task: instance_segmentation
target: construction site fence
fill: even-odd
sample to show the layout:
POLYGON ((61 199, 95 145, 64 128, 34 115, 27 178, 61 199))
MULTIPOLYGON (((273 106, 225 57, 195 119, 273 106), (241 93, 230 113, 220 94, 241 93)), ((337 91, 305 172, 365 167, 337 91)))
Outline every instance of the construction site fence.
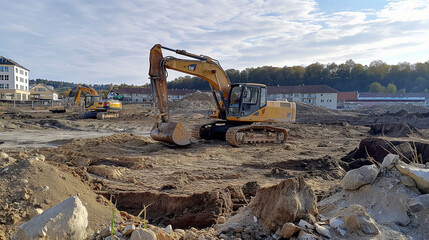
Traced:
POLYGON ((27 101, 15 100, 0 100, 0 107, 5 108, 11 108, 18 109, 22 108, 31 109, 45 108, 54 107, 69 107, 70 105, 69 101, 57 100, 31 100, 27 101))

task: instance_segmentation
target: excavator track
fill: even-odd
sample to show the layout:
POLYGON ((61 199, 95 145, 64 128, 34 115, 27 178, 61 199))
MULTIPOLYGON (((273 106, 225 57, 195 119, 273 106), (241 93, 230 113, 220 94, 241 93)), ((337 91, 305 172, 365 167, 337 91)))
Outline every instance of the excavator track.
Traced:
POLYGON ((287 133, 286 129, 282 128, 265 125, 247 125, 234 127, 229 128, 225 136, 227 143, 228 141, 231 145, 239 147, 239 146, 247 144, 266 143, 277 143, 275 144, 285 143, 287 139, 287 133))
POLYGON ((200 125, 195 125, 191 127, 190 131, 190 135, 194 138, 198 140, 201 139, 200 134, 200 130, 202 126, 200 125))

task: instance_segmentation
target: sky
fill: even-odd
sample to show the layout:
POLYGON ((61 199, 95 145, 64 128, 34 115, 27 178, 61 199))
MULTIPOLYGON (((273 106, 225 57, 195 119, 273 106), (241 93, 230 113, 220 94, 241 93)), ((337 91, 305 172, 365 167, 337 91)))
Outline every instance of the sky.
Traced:
MULTIPOLYGON (((304 67, 315 62, 326 64, 334 62, 339 64, 351 59, 358 63, 366 65, 375 60, 381 60, 389 64, 425 62, 429 60, 429 0, 232 0, 128 0, 124 1, 106 0, 38 0, 0 0, 0 55, 12 59, 30 70, 30 79, 38 78, 69 82, 91 84, 126 84, 142 85, 148 83, 149 53, 151 47, 158 43, 174 49, 183 49, 195 54, 206 55, 218 60, 224 69, 235 69, 242 70, 249 67, 274 66, 278 67, 299 65, 304 67)), ((183 75, 169 69, 169 81, 183 75)), ((176 55, 172 52, 164 52, 164 56, 176 55)))

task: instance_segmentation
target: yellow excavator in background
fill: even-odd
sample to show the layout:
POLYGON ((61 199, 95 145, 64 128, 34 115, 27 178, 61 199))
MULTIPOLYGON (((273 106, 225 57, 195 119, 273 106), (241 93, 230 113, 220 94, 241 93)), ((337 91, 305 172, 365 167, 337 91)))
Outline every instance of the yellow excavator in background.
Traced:
POLYGON ((89 86, 83 86, 79 84, 76 90, 76 95, 74 101, 74 109, 78 110, 80 99, 82 94, 87 94, 84 98, 84 106, 85 112, 80 114, 79 113, 79 118, 83 118, 85 119, 90 118, 94 118, 102 120, 102 119, 114 117, 118 117, 118 113, 122 108, 122 103, 116 100, 102 100, 102 98, 95 89, 89 86))
POLYGON ((150 134, 154 140, 181 145, 188 145, 196 139, 223 139, 235 146, 251 143, 285 143, 287 136, 286 129, 270 125, 252 124, 253 123, 274 123, 295 122, 296 106, 295 102, 279 101, 267 101, 267 88, 264 84, 244 83, 232 84, 217 60, 206 56, 189 53, 184 50, 176 50, 156 44, 150 51, 150 67, 149 74, 151 82, 152 94, 156 99, 158 111, 157 120, 150 134), (169 117, 167 87, 167 68, 200 77, 209 83, 218 109, 210 116, 219 120, 197 127, 190 135, 180 122, 172 122, 169 117), (162 49, 170 50, 178 54, 193 58, 192 60, 182 59, 171 57, 163 57, 162 49))

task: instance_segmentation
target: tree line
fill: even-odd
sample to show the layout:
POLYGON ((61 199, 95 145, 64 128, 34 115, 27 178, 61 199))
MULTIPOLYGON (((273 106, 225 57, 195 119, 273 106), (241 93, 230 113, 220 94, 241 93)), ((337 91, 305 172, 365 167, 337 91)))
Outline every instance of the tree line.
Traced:
MULTIPOLYGON (((356 63, 352 60, 349 60, 341 64, 332 63, 326 64, 314 63, 307 66, 278 67, 266 66, 254 68, 247 68, 241 71, 233 69, 229 69, 225 71, 232 83, 260 83, 270 86, 286 86, 309 85, 327 85, 340 91, 379 92, 429 92, 429 61, 422 63, 411 64, 407 62, 399 63, 395 65, 390 65, 380 60, 371 62, 369 66, 356 63)), ((168 88, 209 90, 210 88, 207 82, 197 77, 186 76, 177 78, 168 83, 168 88)))

